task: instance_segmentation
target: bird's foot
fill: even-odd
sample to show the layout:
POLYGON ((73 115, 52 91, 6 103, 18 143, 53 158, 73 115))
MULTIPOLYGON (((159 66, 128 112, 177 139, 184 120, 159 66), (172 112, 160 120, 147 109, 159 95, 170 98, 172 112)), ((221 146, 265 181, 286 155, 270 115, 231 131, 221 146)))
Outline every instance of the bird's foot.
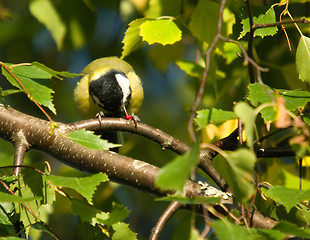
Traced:
POLYGON ((137 127, 137 123, 141 121, 140 120, 138 116, 136 116, 133 112, 131 115, 127 115, 126 114, 125 119, 130 120, 132 120, 134 122, 136 129, 137 127))

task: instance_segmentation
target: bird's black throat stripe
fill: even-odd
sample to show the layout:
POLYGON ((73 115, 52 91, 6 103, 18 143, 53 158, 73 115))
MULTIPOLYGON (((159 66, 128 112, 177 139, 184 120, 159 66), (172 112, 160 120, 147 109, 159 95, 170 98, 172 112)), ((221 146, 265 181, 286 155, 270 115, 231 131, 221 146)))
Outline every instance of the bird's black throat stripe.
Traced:
POLYGON ((129 79, 123 72, 113 69, 108 72, 97 79, 90 82, 89 87, 89 91, 90 95, 95 103, 97 104, 105 110, 109 112, 107 115, 113 117, 120 117, 125 115, 124 106, 127 110, 130 100, 131 96, 131 90, 130 85, 128 90, 129 94, 124 100, 124 95, 122 87, 116 77, 118 74, 122 77, 129 79))

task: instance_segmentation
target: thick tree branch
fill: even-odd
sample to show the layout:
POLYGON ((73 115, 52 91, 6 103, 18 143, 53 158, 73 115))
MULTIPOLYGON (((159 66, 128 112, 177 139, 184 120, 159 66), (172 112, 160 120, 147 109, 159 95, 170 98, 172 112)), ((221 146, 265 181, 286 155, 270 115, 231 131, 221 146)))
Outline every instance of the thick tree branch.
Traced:
MULTIPOLYGON (((66 164, 78 170, 90 173, 103 172, 107 174, 111 180, 117 182, 134 187, 143 191, 146 191, 159 196, 165 195, 170 192, 164 192, 155 187, 155 180, 158 174, 159 168, 142 161, 137 160, 108 151, 100 151, 87 148, 69 139, 65 135, 72 130, 72 125, 58 123, 59 127, 51 136, 50 131, 50 122, 26 115, 11 108, 0 105, 0 137, 12 142, 12 137, 16 135, 19 131, 23 131, 28 143, 30 147, 44 152, 52 156, 66 164)), ((196 182, 188 181, 185 187, 185 193, 189 196, 195 196, 200 194, 200 187, 196 182)))
MULTIPOLYGON (((175 193, 172 191, 162 191, 155 186, 155 181, 160 169, 145 162, 117 154, 113 152, 93 150, 82 146, 64 136, 75 128, 80 127, 84 124, 89 125, 85 121, 78 124, 66 124, 58 123, 59 128, 54 130, 53 134, 50 133, 50 122, 43 120, 24 114, 4 105, 0 105, 0 137, 12 142, 17 141, 12 138, 19 132, 23 131, 23 135, 27 141, 29 148, 37 149, 46 153, 52 156, 66 164, 81 171, 90 173, 103 172, 107 174, 112 181, 131 186, 137 189, 159 196, 175 193)), ((201 185, 192 181, 187 181, 184 188, 184 192, 187 197, 201 196, 201 185)), ((236 206, 231 204, 233 199, 222 200, 230 208, 235 208, 236 206)), ((169 149, 172 146, 181 151, 180 145, 186 148, 184 144, 178 144, 174 145, 168 144, 169 149)), ((133 127, 127 127, 133 131, 141 126, 140 122, 135 129, 134 124, 130 124, 126 120, 128 126, 133 125, 133 127)), ((217 143, 219 147, 228 144, 224 141, 217 143)), ((262 217, 258 219, 265 222, 270 219, 262 217)), ((91 124, 99 124, 98 121, 90 120, 91 124)), ((152 136, 151 132, 147 131, 152 136)), ((258 225, 263 223, 257 223, 258 225)))

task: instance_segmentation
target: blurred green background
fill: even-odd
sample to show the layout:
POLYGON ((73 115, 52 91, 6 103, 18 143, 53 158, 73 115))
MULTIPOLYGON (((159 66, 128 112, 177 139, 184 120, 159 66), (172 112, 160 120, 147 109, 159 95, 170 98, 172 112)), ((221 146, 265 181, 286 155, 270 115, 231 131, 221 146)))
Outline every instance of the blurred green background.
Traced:
MULTIPOLYGON (((57 0, 53 1, 23 0, 16 1, 0 0, 0 62, 19 63, 38 61, 53 69, 78 73, 90 62, 97 58, 114 55, 120 57, 122 50, 122 40, 129 23, 134 19, 146 16, 163 15, 178 16, 182 2, 184 6, 184 15, 178 26, 183 30, 182 42, 171 46, 149 45, 145 43, 134 52, 125 58, 133 67, 142 80, 145 96, 141 111, 138 115, 142 122, 162 130, 186 143, 190 143, 187 131, 187 123, 190 111, 195 99, 200 80, 187 76, 173 61, 177 59, 185 59, 193 61, 202 57, 198 53, 203 47, 189 32, 186 26, 190 19, 190 15, 198 1, 192 0, 182 1, 178 0, 168 1, 170 7, 163 1, 131 0, 57 0), (52 3, 55 11, 61 22, 43 23, 39 16, 37 3, 52 3), (57 38, 51 34, 51 28, 58 33, 57 38), (158 11, 157 6, 166 6, 158 11)), ((270 72, 264 73, 262 77, 269 86, 288 89, 305 88, 296 75, 294 57, 299 38, 296 29, 288 28, 293 51, 288 51, 287 44, 282 32, 271 38, 255 39, 255 58, 260 64, 270 68, 270 72)), ((131 209, 131 214, 128 220, 133 231, 138 232, 140 239, 147 238, 152 228, 168 203, 154 201, 154 197, 125 186, 103 184, 98 190, 95 196, 95 206, 107 210, 114 199, 131 209)), ((231 62, 217 54, 211 66, 212 81, 207 81, 204 98, 200 107, 215 107, 231 111, 234 102, 244 99, 246 92, 246 87, 249 82, 247 68, 242 65, 242 59, 235 57, 231 62)), ((146 139, 125 133, 125 143, 120 153, 160 166, 175 157, 173 153, 161 150, 160 146, 146 139)), ((51 115, 54 120, 67 123, 80 120, 73 102, 73 90, 79 78, 55 81, 54 103, 57 110, 57 116, 51 115)), ((64 239, 77 239, 77 218, 69 214, 67 209, 68 201, 60 196, 56 212, 51 218, 54 230, 64 239)), ((31 151, 26 155, 26 163, 48 160, 52 166, 52 173, 70 176, 82 174, 39 152, 31 151)), ((42 118, 46 117, 22 94, 15 94, 6 98, 6 103, 21 111, 42 118)), ((163 231, 167 239, 171 238, 171 229, 185 225, 190 219, 190 211, 180 211, 163 231)), ((13 148, 8 142, 0 141, 0 154, 6 155, 7 162, 2 162, 1 165, 11 165, 13 160, 13 148)), ((308 15, 310 5, 292 4, 292 10, 296 17, 308 15)), ((232 0, 227 3, 232 12, 238 16, 242 16, 243 1, 232 0)), ((241 19, 236 18, 231 38, 237 39, 241 28, 241 19)), ((4 89, 12 88, 0 75, 0 86, 4 89)), ((43 6, 41 14, 55 14, 43 6)), ((254 5, 261 5, 272 1, 253 1, 254 5)), ((310 31, 307 27, 303 27, 304 34, 310 31)), ((174 239, 181 239, 179 235, 174 239)))

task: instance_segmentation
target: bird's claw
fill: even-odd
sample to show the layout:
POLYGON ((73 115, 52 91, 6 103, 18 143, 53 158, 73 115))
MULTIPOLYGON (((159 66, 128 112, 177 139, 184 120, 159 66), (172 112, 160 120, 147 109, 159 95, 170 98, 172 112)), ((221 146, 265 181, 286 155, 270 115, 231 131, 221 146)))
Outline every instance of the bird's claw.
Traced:
POLYGON ((135 126, 136 129, 137 127, 137 123, 141 121, 140 120, 138 116, 137 116, 133 113, 130 115, 126 115, 125 119, 130 120, 132 120, 134 122, 135 126))

